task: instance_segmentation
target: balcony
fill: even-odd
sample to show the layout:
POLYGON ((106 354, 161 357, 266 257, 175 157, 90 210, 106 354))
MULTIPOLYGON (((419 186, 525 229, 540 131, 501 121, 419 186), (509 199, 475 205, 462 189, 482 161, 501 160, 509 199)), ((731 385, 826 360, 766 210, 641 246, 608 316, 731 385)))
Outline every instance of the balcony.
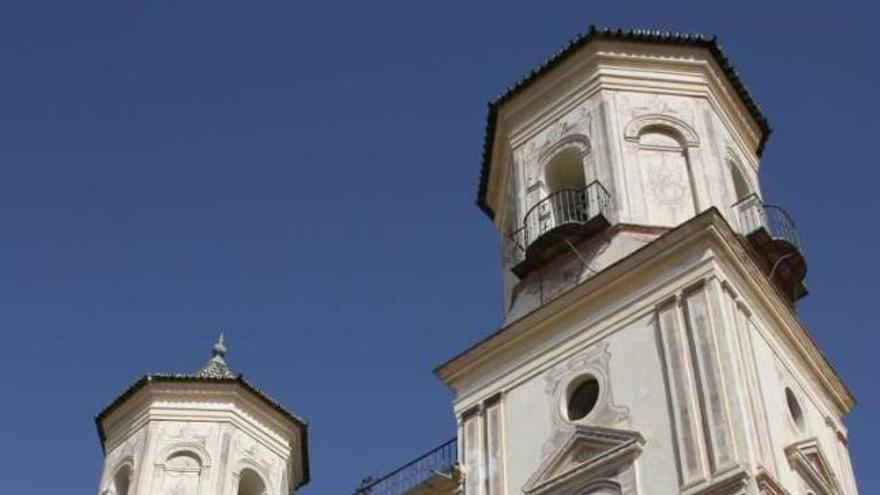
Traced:
POLYGON ((609 226, 610 194, 600 182, 596 181, 580 189, 563 189, 548 196, 537 203, 525 214, 522 226, 510 234, 514 250, 513 254, 514 260, 513 272, 521 278, 560 255, 571 251, 571 246, 593 235, 609 226))
POLYGON ((457 438, 453 439, 387 474, 377 479, 371 477, 364 480, 360 487, 355 490, 354 495, 452 495, 459 487, 459 478, 457 452, 457 438))
POLYGON ((788 214, 780 207, 763 203, 759 197, 753 194, 734 205, 733 209, 736 217, 738 233, 745 237, 753 249, 770 280, 786 294, 793 303, 807 294, 807 290, 803 282, 806 274, 806 265, 801 242, 794 223, 788 214))

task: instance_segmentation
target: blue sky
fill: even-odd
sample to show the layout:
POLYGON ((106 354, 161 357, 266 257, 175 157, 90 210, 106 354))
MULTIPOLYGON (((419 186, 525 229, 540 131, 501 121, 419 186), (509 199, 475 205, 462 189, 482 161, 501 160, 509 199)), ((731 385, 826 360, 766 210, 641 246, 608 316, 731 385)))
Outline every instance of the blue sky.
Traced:
POLYGON ((497 237, 474 204, 486 101, 590 24, 662 28, 715 33, 776 128, 763 158, 762 191, 793 214, 806 246, 811 294, 801 305, 801 316, 860 402, 847 421, 861 493, 880 493, 871 447, 879 443, 876 302, 880 296, 878 169, 877 14, 867 2, 371 2, 34 2, 0 6, 0 375, 0 475, 6 492, 95 493, 102 460, 91 416, 145 371, 191 371, 209 357, 210 345, 221 328, 228 334, 230 364, 311 422, 313 481, 303 494, 347 495, 363 476, 382 473, 453 435, 450 394, 429 370, 498 326, 501 312, 497 237))

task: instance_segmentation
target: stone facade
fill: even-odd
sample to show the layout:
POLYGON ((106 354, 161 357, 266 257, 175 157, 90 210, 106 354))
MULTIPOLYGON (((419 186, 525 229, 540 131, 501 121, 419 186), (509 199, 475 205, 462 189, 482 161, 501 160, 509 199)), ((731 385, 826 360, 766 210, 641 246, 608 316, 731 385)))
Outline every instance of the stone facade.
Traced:
MULTIPOLYGON (((586 42, 577 42, 491 109, 484 182, 480 199, 502 237, 505 315, 503 329, 439 367, 435 373, 454 390, 466 495, 777 494, 857 494, 842 419, 855 402, 794 313, 794 301, 803 294, 781 291, 778 269, 789 258, 800 256, 798 240, 787 236, 788 254, 769 250, 751 234, 771 226, 746 224, 740 204, 762 203, 758 178, 759 152, 769 130, 713 40, 644 33, 591 33, 586 42), (609 193, 605 228, 575 235, 564 223, 585 224, 597 210, 588 194, 595 180, 609 193), (581 190, 587 193, 570 204, 587 212, 570 216, 554 198, 567 188, 581 190), (575 414, 581 384, 586 383, 586 415, 575 414), (563 157, 578 170, 559 173, 563 157), (554 253, 523 268, 523 261, 543 254, 554 253)), ((768 222, 762 209, 757 223, 768 222)))

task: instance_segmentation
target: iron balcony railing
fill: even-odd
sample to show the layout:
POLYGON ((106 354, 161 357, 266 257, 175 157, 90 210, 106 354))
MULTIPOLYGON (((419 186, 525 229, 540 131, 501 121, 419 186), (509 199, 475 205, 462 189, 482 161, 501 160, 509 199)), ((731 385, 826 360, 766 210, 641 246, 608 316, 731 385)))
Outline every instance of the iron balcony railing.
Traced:
POLYGON ((436 474, 451 475, 457 464, 457 439, 453 438, 434 449, 387 474, 378 479, 366 478, 356 490, 353 495, 400 495, 413 489, 436 474))
POLYGON ((765 229, 771 238, 786 241, 803 254, 803 247, 794 223, 788 214, 780 207, 774 205, 764 204, 756 194, 752 194, 734 205, 734 209, 739 227, 739 233, 746 236, 761 229, 765 229))
POLYGON ((529 209, 524 216, 522 226, 510 234, 512 244, 514 261, 519 262, 525 258, 528 247, 539 238, 555 229, 568 225, 586 224, 590 220, 599 216, 608 217, 611 198, 606 188, 598 181, 593 181, 587 186, 577 189, 563 189, 553 193, 541 200, 529 209))

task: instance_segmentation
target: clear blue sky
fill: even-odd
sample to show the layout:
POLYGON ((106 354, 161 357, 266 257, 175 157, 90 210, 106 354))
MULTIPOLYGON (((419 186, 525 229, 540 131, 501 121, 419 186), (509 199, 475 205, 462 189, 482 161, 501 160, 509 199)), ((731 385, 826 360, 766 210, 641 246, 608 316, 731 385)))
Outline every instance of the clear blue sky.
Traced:
POLYGON ((95 493, 102 457, 91 417, 119 392, 147 371, 190 371, 203 363, 221 326, 228 334, 231 365, 311 422, 313 481, 302 494, 347 495, 364 475, 382 473, 453 435, 450 394, 429 370, 500 323, 498 245, 489 221, 473 206, 487 100, 592 23, 716 33, 776 129, 763 159, 763 191, 793 213, 806 245, 811 293, 801 306, 801 316, 861 402, 847 420, 861 492, 880 493, 880 476, 871 453, 880 442, 877 383, 878 227, 878 13, 865 3, 819 2, 473 2, 101 2, 6 2, 0 10, 0 340, 0 474, 4 493, 95 493))

